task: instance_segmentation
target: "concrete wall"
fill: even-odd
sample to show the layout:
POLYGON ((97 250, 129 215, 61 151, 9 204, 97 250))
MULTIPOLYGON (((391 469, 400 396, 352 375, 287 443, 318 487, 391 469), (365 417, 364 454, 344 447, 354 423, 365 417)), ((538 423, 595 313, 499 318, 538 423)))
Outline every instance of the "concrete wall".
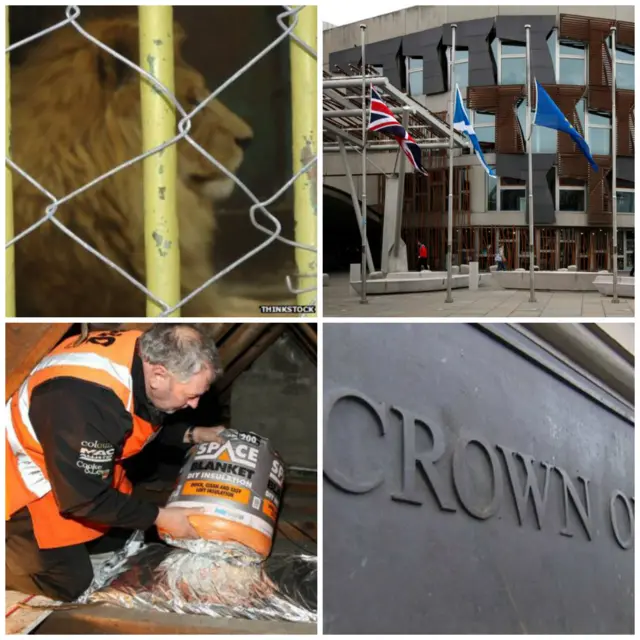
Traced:
POLYGON ((291 334, 285 332, 269 349, 256 360, 250 369, 241 374, 233 384, 231 396, 231 426, 239 430, 250 431, 270 438, 287 465, 295 465, 317 468, 317 374, 316 367, 302 350, 291 334))

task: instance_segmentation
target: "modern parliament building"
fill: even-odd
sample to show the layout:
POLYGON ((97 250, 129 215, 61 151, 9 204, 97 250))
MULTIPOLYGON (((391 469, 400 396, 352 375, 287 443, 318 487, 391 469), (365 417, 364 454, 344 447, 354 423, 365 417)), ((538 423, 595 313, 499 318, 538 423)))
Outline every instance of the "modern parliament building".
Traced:
MULTIPOLYGON (((449 120, 448 60, 451 54, 451 24, 457 24, 454 76, 489 165, 495 168, 498 179, 489 178, 471 149, 458 149, 454 161, 454 205, 453 264, 479 260, 482 271, 491 265, 496 248, 503 245, 509 268, 528 267, 529 232, 526 214, 527 157, 524 136, 526 120, 526 67, 525 24, 530 24, 531 72, 586 141, 600 170, 596 172, 568 135, 540 127, 533 128, 533 184, 536 264, 542 269, 556 269, 576 265, 579 270, 612 269, 613 190, 617 194, 618 269, 630 270, 634 252, 634 158, 635 136, 634 84, 634 6, 557 6, 423 6, 402 10, 366 20, 365 64, 447 124, 449 120), (612 63, 616 57, 617 185, 612 185, 612 63), (617 27, 615 52, 611 46, 611 26, 617 27)), ((422 157, 428 178, 412 172, 407 162, 401 235, 407 246, 409 268, 415 269, 417 240, 427 244, 431 269, 444 269, 447 237, 448 148, 423 148, 422 157)), ((325 141, 323 160, 324 271, 347 270, 349 263, 359 261, 360 235, 342 155, 325 141)), ((368 236, 377 269, 380 258, 386 191, 391 176, 397 176, 397 152, 370 150, 367 171, 367 208, 368 236)), ((338 27, 324 26, 324 76, 358 75, 361 58, 360 22, 338 27)), ((357 194, 361 192, 362 156, 350 149, 347 157, 357 194)), ((361 136, 355 126, 350 134, 361 136)))

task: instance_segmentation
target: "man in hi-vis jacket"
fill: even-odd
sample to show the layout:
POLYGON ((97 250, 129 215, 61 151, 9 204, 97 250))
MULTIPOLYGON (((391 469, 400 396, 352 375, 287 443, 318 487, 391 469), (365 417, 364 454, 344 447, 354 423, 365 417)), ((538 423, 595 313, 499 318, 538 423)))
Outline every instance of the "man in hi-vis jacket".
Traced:
POLYGON ((75 336, 64 340, 38 364, 6 405, 6 588, 70 602, 80 596, 90 584, 94 575, 89 555, 110 528, 144 530, 154 525, 178 538, 197 537, 187 518, 198 509, 164 509, 134 497, 122 464, 157 436, 166 444, 184 446, 216 440, 222 427, 162 426, 167 416, 181 409, 196 408, 200 398, 222 373, 218 351, 212 339, 201 325, 157 323, 147 331, 114 331, 90 332, 82 342, 75 336))

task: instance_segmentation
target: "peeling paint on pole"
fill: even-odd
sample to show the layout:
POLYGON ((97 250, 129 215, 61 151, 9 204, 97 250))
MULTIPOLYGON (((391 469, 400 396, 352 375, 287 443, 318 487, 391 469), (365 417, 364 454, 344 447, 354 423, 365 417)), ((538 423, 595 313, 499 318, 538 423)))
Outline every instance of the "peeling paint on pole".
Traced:
MULTIPOLYGON (((180 301, 180 263, 178 223, 176 200, 177 153, 175 144, 143 160, 144 174, 145 242, 146 284, 150 291, 171 307, 180 301)), ((173 9, 169 6, 140 6, 139 10, 140 22, 140 60, 146 62, 144 68, 170 91, 174 93, 174 45, 171 31, 173 26, 173 9), (157 34, 167 32, 167 37, 160 39, 157 34)), ((174 108, 166 99, 160 90, 143 77, 141 81, 143 144, 144 151, 160 146, 176 134, 176 116, 174 108)), ((147 316, 157 316, 163 311, 152 302, 147 301, 147 316)))

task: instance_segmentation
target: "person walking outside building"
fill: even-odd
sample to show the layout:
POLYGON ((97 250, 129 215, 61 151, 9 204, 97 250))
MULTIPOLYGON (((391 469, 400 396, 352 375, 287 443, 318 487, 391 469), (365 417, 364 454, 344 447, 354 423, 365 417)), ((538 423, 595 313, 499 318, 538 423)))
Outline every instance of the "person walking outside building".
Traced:
POLYGON ((427 271, 429 267, 428 264, 428 254, 426 245, 419 241, 418 242, 418 264, 417 269, 419 273, 423 268, 427 271))
POLYGON ((501 244, 498 250, 495 255, 495 261, 498 268, 496 269, 499 271, 506 271, 505 259, 504 252, 504 248, 501 244))

